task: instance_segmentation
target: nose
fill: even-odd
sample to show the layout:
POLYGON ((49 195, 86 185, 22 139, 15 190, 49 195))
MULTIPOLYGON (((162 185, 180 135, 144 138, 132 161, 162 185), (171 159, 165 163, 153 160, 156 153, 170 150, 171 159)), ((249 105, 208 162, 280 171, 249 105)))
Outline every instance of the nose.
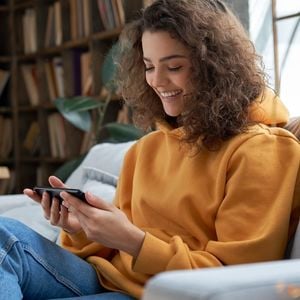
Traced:
POLYGON ((151 75, 150 82, 151 86, 155 87, 155 88, 159 87, 163 87, 164 86, 168 83, 168 78, 164 71, 158 70, 154 70, 151 75))

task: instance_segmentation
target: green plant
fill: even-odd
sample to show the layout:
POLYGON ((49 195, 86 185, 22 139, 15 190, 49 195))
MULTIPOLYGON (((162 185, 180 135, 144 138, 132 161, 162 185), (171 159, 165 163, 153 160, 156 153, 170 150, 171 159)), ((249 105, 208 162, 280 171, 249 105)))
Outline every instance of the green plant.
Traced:
POLYGON ((143 133, 132 125, 114 124, 108 125, 104 124, 104 118, 109 104, 116 90, 116 86, 114 80, 116 70, 113 58, 118 51, 118 44, 114 44, 106 55, 101 68, 101 76, 106 95, 105 99, 100 99, 100 97, 82 96, 78 96, 67 98, 59 98, 55 100, 55 105, 61 114, 76 127, 84 131, 92 131, 93 135, 95 138, 95 142, 99 142, 105 139, 114 142, 124 141, 139 138, 143 133))
MULTIPOLYGON (((93 143, 94 144, 102 142, 112 142, 110 143, 123 142, 139 139, 144 133, 131 124, 121 124, 116 122, 104 124, 104 118, 105 118, 108 106, 116 89, 114 82, 115 66, 113 62, 113 58, 115 51, 117 51, 117 45, 114 45, 109 52, 104 61, 102 66, 101 73, 104 88, 107 91, 107 95, 104 100, 99 97, 85 96, 76 96, 68 98, 59 98, 54 101, 55 105, 64 118, 76 127, 86 132, 91 131, 94 138, 93 143)), ((71 173, 81 162, 84 159, 85 155, 84 155, 66 163, 54 173, 63 180, 66 180, 71 173)))
MULTIPOLYGON (((55 101, 55 105, 63 116, 76 127, 84 131, 88 131, 92 130, 94 139, 93 144, 104 142, 108 142, 112 143, 123 142, 139 139, 144 133, 131 124, 123 124, 114 122, 105 124, 103 122, 108 104, 111 98, 107 98, 104 102, 96 98, 80 96, 79 97, 69 98, 60 98, 55 101)), ((78 156, 79 157, 67 162, 60 167, 55 173, 61 180, 65 181, 73 171, 77 168, 84 158, 86 154, 78 156)))

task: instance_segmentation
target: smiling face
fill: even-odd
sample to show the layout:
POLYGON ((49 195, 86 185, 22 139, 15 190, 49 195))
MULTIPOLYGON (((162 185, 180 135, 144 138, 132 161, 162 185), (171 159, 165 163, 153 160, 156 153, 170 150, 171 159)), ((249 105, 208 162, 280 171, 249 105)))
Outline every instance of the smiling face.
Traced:
POLYGON ((176 39, 172 38, 168 32, 162 31, 153 32, 145 31, 142 37, 142 44, 145 67, 146 80, 149 86, 151 86, 161 100, 165 113, 170 116, 179 116, 183 110, 183 97, 191 91, 190 81, 191 75, 191 64, 188 49, 180 42, 176 39))

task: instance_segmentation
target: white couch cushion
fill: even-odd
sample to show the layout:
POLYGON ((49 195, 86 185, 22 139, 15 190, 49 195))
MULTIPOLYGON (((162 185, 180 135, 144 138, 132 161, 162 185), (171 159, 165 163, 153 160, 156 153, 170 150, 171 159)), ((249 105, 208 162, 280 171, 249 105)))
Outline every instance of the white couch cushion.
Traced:
POLYGON ((18 194, 16 195, 8 195, 0 196, 0 215, 16 219, 22 222, 36 231, 45 237, 52 241, 56 241, 59 232, 59 228, 50 225, 48 221, 44 218, 43 214, 42 209, 39 204, 35 202, 28 197, 22 194, 18 194))
POLYGON ((129 142, 112 144, 114 143, 104 143, 93 146, 84 159, 80 165, 73 172, 66 181, 66 183, 69 187, 83 189, 83 184, 82 180, 83 172, 84 167, 92 167, 98 169, 116 176, 118 176, 120 171, 124 156, 127 151, 136 141, 131 141, 129 142))
POLYGON ((292 247, 291 252, 290 258, 295 259, 300 258, 300 222, 299 222, 296 233, 295 234, 292 247))
POLYGON ((244 264, 232 266, 176 271, 163 272, 155 276, 147 282, 145 292, 142 299, 145 300, 194 300, 198 299, 205 300, 231 300, 235 299, 252 300, 269 300, 298 299, 298 297, 292 297, 292 287, 295 291, 299 288, 300 280, 300 260, 283 260, 278 261, 244 264))

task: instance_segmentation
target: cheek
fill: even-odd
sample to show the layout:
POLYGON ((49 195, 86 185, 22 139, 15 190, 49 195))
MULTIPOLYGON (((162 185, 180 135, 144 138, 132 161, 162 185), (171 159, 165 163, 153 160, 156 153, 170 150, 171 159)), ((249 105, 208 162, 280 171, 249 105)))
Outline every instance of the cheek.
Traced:
POLYGON ((184 74, 182 74, 182 75, 179 79, 178 77, 178 81, 177 81, 179 85, 180 85, 186 89, 190 89, 191 87, 191 74, 192 73, 188 72, 184 74))
POLYGON ((148 85, 152 87, 151 82, 151 75, 150 75, 146 73, 145 76, 145 80, 148 85))

